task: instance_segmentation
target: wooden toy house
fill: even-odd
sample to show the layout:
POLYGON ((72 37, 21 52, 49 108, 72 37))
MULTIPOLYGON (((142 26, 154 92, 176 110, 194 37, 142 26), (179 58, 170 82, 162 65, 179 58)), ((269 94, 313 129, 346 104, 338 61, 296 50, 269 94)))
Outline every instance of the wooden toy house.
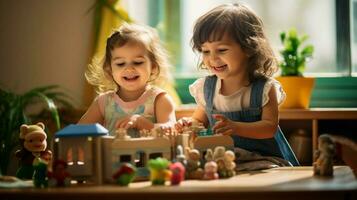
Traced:
POLYGON ((147 164, 150 159, 154 159, 158 157, 167 158, 165 159, 171 160, 172 156, 172 147, 170 142, 168 138, 164 137, 148 137, 134 138, 122 139, 111 137, 104 137, 103 140, 103 158, 106 158, 103 160, 104 174, 104 178, 105 182, 111 182, 113 173, 124 163, 128 162, 132 164, 137 167, 137 171, 136 180, 145 180, 149 177, 149 172, 147 168, 147 164))
POLYGON ((150 159, 154 159, 160 157, 172 160, 176 157, 176 149, 179 144, 185 149, 186 147, 198 149, 203 159, 207 149, 213 149, 217 146, 223 146, 227 149, 233 149, 233 141, 230 136, 215 135, 205 136, 199 136, 191 141, 189 134, 180 134, 176 136, 170 137, 159 134, 154 130, 144 136, 137 138, 132 138, 127 135, 125 129, 124 132, 117 132, 116 136, 109 136, 107 130, 99 124, 90 124, 88 125, 72 125, 68 126, 56 133, 55 138, 55 155, 57 159, 62 159, 66 161, 68 165, 68 171, 74 180, 90 182, 96 184, 108 183, 113 182, 112 176, 120 167, 124 163, 130 163, 138 168, 137 175, 135 180, 145 180, 149 177, 149 172, 147 168, 147 163, 150 159))
POLYGON ((102 136, 108 135, 108 130, 99 124, 90 124, 86 125, 70 125, 59 131, 55 135, 55 155, 56 159, 61 159, 67 162, 68 166, 68 171, 71 175, 72 179, 81 182, 86 181, 98 184, 102 184, 102 166, 101 155, 102 151, 101 140, 102 136))

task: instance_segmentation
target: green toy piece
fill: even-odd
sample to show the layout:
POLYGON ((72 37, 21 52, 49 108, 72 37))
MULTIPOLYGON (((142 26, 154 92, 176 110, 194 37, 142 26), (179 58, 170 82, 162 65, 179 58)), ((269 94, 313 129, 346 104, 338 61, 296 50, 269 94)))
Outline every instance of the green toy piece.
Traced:
POLYGON ((167 159, 159 157, 158 158, 149 160, 148 165, 150 172, 150 179, 152 183, 152 185, 165 185, 165 181, 168 180, 170 180, 171 176, 171 172, 168 168, 168 167, 170 163, 167 159))
POLYGON ((37 157, 38 158, 35 158, 33 165, 34 170, 33 177, 33 183, 36 188, 47 188, 48 184, 47 169, 47 162, 43 161, 41 158, 37 157))
POLYGON ((120 185, 121 186, 127 186, 134 180, 136 173, 137 170, 136 167, 129 163, 124 163, 113 176, 113 179, 115 179, 116 183, 120 185))

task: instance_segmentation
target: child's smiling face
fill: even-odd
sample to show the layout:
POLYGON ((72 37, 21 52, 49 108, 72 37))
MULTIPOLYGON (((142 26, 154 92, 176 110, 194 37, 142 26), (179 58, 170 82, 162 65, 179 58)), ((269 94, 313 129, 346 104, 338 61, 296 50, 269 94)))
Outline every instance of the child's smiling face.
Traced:
POLYGON ((143 45, 137 42, 129 41, 124 45, 120 47, 114 48, 111 52, 112 57, 111 62, 111 73, 114 80, 120 87, 120 91, 133 92, 139 91, 143 92, 150 77, 152 70, 152 63, 150 59, 147 51, 143 45))
POLYGON ((246 73, 247 59, 247 55, 242 49, 240 45, 228 34, 224 34, 220 40, 211 42, 207 41, 201 45, 202 52, 203 62, 206 67, 213 73, 222 79, 230 77, 234 77, 242 73, 246 73))

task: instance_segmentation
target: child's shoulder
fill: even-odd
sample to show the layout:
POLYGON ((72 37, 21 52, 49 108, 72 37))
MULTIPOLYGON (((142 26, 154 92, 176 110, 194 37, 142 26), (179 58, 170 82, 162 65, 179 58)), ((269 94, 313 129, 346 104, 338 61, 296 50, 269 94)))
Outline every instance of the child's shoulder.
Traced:
POLYGON ((207 76, 196 79, 190 86, 190 88, 203 88, 206 81, 214 81, 217 77, 214 75, 209 75, 211 76, 207 76))

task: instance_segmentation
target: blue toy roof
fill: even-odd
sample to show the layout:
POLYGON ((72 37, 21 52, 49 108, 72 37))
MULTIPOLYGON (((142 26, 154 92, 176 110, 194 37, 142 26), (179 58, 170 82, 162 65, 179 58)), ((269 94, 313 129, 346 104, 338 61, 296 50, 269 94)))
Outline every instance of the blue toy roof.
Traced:
POLYGON ((56 132, 55 136, 56 138, 67 137, 71 137, 90 136, 101 136, 108 135, 108 130, 101 125, 97 123, 95 124, 72 124, 68 126, 57 132, 56 132))

